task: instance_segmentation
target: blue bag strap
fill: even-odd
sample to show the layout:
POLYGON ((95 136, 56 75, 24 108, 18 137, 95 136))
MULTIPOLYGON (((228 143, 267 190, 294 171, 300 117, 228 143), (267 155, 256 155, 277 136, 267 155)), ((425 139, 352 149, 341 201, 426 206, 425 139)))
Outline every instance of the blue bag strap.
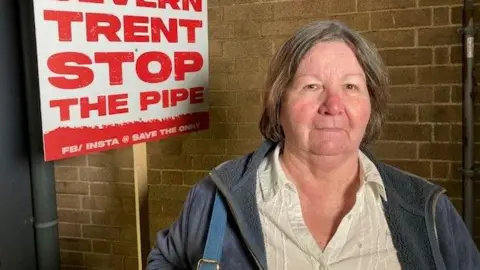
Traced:
POLYGON ((224 202, 222 200, 218 191, 216 191, 214 204, 209 228, 205 247, 204 251, 203 258, 198 261, 197 270, 209 270, 220 269, 219 267, 222 251, 224 237, 226 225, 226 210, 224 202))

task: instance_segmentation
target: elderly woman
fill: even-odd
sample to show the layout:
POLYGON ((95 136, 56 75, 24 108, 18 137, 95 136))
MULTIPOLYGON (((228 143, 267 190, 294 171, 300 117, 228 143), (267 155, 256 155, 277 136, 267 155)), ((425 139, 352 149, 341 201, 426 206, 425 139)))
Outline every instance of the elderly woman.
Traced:
POLYGON ((462 220, 440 187, 374 159, 362 149, 379 134, 386 105, 387 76, 379 56, 363 37, 338 22, 320 21, 304 26, 285 42, 273 58, 268 74, 264 113, 260 122, 261 131, 266 140, 257 150, 241 158, 221 164, 190 191, 180 218, 169 228, 158 232, 156 243, 149 257, 147 269, 214 269, 218 266, 223 269, 390 269, 480 269, 480 255, 462 220))

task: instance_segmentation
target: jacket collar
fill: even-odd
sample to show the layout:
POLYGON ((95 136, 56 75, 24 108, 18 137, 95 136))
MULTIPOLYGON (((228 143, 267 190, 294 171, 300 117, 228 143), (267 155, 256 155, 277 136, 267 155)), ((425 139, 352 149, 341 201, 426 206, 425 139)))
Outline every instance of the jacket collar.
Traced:
MULTIPOLYGON (((262 161, 269 153, 275 149, 276 143, 267 140, 261 144, 257 150, 238 159, 226 162, 214 169, 211 173, 212 179, 224 197, 238 225, 240 232, 257 263, 261 269, 267 269, 265 247, 259 214, 255 195, 256 189, 256 174, 259 166, 262 161)), ((418 177, 399 170, 381 162, 376 161, 370 153, 364 149, 361 150, 377 167, 384 183, 388 199, 388 203, 396 206, 398 205, 414 215, 425 216, 425 207, 428 199, 435 191, 440 190, 440 188, 418 177)))

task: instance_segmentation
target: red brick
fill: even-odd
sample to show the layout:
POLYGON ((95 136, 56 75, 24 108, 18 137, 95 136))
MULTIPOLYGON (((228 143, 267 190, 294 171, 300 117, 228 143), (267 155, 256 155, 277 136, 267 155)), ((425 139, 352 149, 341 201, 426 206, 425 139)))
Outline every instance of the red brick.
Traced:
POLYGON ((185 156, 168 156, 160 154, 153 154, 149 155, 149 168, 156 169, 186 169, 191 168, 191 157, 185 156))
POLYGON ((59 223, 58 226, 59 235, 60 235, 64 237, 81 237, 81 228, 80 224, 64 223, 59 223))
POLYGON ((261 55, 273 55, 273 48, 271 40, 229 40, 224 42, 223 47, 223 51, 226 56, 231 56, 246 57, 252 55, 258 56, 261 55))
POLYGON ((113 244, 113 254, 120 255, 129 256, 133 256, 137 255, 137 251, 136 246, 134 243, 128 243, 116 242, 114 243, 113 244))
POLYGON ((133 168, 133 155, 132 148, 121 148, 119 149, 112 150, 101 152, 96 153, 88 155, 88 165, 95 167, 109 167, 113 166, 127 168, 133 168))
POLYGON ((67 238, 63 237, 59 239, 60 250, 71 251, 77 251, 82 252, 80 251, 89 252, 91 251, 91 240, 86 239, 72 238, 67 238))
POLYGON ((451 90, 451 88, 447 86, 436 86, 438 87, 434 87, 434 101, 438 103, 446 103, 450 102, 451 90))
POLYGON ((151 186, 149 190, 149 198, 152 199, 172 199, 185 198, 190 190, 190 187, 182 186, 171 186, 163 185, 161 186, 151 186))
POLYGON ((135 200, 132 196, 131 198, 122 198, 122 211, 124 211, 124 213, 130 214, 134 214, 135 212, 135 200))
POLYGON ((212 107, 210 110, 210 121, 215 124, 218 123, 226 123, 227 121, 227 110, 226 108, 212 107))
POLYGON ((373 29, 379 29, 400 28, 409 27, 430 26, 432 21, 432 9, 408 9, 404 10, 389 11, 379 12, 371 12, 371 24, 373 29))
POLYGON ((449 23, 449 17, 450 9, 447 7, 442 7, 440 8, 436 8, 432 11, 434 11, 434 24, 437 25, 448 25, 449 23))
POLYGON ((107 241, 99 240, 92 240, 92 242, 93 252, 98 253, 107 253, 107 254, 112 252, 112 246, 111 242, 107 241))
POLYGON ((62 265, 83 265, 84 263, 84 254, 79 252, 66 252, 62 251, 61 253, 60 251, 60 261, 62 265))
POLYGON ((93 195, 105 196, 120 197, 125 197, 134 196, 134 185, 130 184, 105 183, 91 183, 90 186, 90 194, 93 195))
POLYGON ((235 73, 237 74, 228 75, 227 90, 239 90, 243 91, 248 90, 262 89, 262 88, 264 84, 265 75, 260 73, 235 73))
POLYGON ((445 124, 437 124, 435 125, 434 126, 434 140, 432 141, 439 142, 449 142, 451 139, 451 125, 445 124))
MULTIPOLYGON (((285 36, 293 34, 294 32, 295 31, 305 24, 309 22, 308 20, 282 20, 280 21, 274 21, 264 22, 262 23, 260 28, 262 37, 263 36, 285 36)), ((289 2, 284 2, 287 3, 289 2)))
POLYGON ((401 85, 412 84, 416 83, 417 79, 416 78, 416 69, 413 67, 404 67, 406 68, 400 67, 393 67, 388 69, 390 80, 391 85, 401 85))
POLYGON ((220 40, 231 39, 234 37, 234 29, 233 24, 220 24, 218 25, 209 25, 209 39, 216 39, 220 40))
POLYGON ((425 46, 446 45, 457 44, 461 43, 461 36, 457 32, 458 27, 438 27, 434 28, 423 28, 418 30, 418 41, 420 46, 425 46))
POLYGON ((241 91, 237 92, 237 104, 248 104, 252 106, 261 106, 263 105, 262 100, 262 92, 258 91, 241 91))
POLYGON ((161 140, 154 142, 150 143, 148 151, 149 155, 151 153, 167 155, 181 155, 182 151, 183 141, 187 138, 184 136, 180 136, 166 140, 161 140))
POLYGON ((104 269, 123 269, 123 257, 118 255, 97 254, 93 253, 91 254, 86 254, 85 257, 85 265, 88 267, 104 269))
POLYGON ((433 178, 442 179, 447 179, 447 181, 450 177, 450 164, 447 162, 433 162, 432 165, 432 176, 433 178))
POLYGON ((461 111, 461 107, 456 105, 424 105, 419 108, 419 120, 422 122, 461 122, 461 118, 462 116, 461 111))
POLYGON ((55 166, 83 166, 87 165, 86 157, 87 156, 83 155, 82 156, 67 158, 59 160, 54 161, 55 166))
POLYGON ((438 65, 441 65, 450 63, 450 51, 448 47, 438 47, 434 49, 434 63, 438 65))
POLYGON ((377 48, 401 47, 412 47, 416 44, 414 43, 415 37, 414 30, 389 30, 387 31, 379 31, 367 32, 363 33, 364 37, 374 44, 377 48))
POLYGON ((431 125, 422 124, 424 125, 416 124, 387 124, 383 126, 381 140, 404 141, 430 141, 432 137, 432 130, 431 125))
POLYGON ((263 109, 259 106, 250 106, 246 107, 232 107, 227 109, 227 116, 228 122, 244 123, 251 122, 258 122, 261 116, 262 110, 263 109))
MULTIPOLYGON (((258 123, 242 123, 238 125, 239 134, 241 134, 241 138, 244 139, 250 139, 257 140, 262 138, 262 136, 260 132, 259 125, 258 123)), ((232 137, 230 138, 232 139, 236 139, 238 138, 232 137)))
POLYGON ((78 181, 79 179, 79 177, 78 168, 74 167, 66 167, 56 166, 54 169, 55 178, 56 180, 71 181, 78 181))
POLYGON ((387 66, 395 66, 416 65, 425 65, 433 63, 432 56, 432 49, 428 48, 416 48, 414 49, 397 49, 383 50, 379 52, 381 56, 387 66))
POLYGON ((451 84, 460 83, 462 80, 462 73, 461 66, 437 66, 433 67, 418 67, 418 79, 420 84, 451 84))
POLYGON ((257 22, 236 21, 233 26, 234 26, 234 36, 237 38, 260 38, 262 35, 262 30, 259 26, 257 22))
POLYGON ((401 87, 391 87, 390 92, 390 103, 394 104, 423 103, 431 103, 434 98, 433 91, 432 87, 421 87, 403 86, 401 87))
POLYGON ((121 235, 121 229, 117 227, 98 226, 96 225, 84 225, 83 228, 83 236, 86 238, 97 239, 112 240, 119 239, 121 235))
POLYGON ((307 2, 293 1, 291 2, 280 2, 275 4, 273 8, 273 13, 275 21, 276 20, 290 18, 297 18, 316 17, 318 18, 324 16, 323 14, 327 11, 323 9, 323 1, 311 1, 307 2))
POLYGON ((452 161, 461 159, 461 144, 441 143, 422 143, 420 145, 419 152, 420 158, 425 159, 441 160, 448 161, 452 161))
POLYGON ((223 19, 223 7, 209 7, 208 10, 208 24, 210 25, 214 24, 218 24, 222 23, 223 19))
POLYGON ((57 212, 59 222, 64 222, 80 224, 89 224, 90 222, 90 212, 77 210, 78 211, 72 210, 65 210, 59 209, 57 212))
POLYGON ((56 184, 56 192, 59 194, 88 194, 88 183, 82 182, 61 182, 57 181, 56 184))
POLYGON ((388 109, 387 121, 394 122, 415 122, 417 119, 417 111, 415 106, 411 105, 390 105, 388 109))
POLYGON ((116 177, 115 181, 118 183, 133 183, 134 178, 134 174, 133 169, 119 169, 118 174, 116 177))
POLYGON ((183 147, 184 151, 184 153, 189 154, 225 154, 226 150, 225 141, 223 140, 212 140, 208 139, 206 140, 203 139, 199 140, 189 140, 185 142, 183 147))
POLYGON ((214 125, 209 129, 212 131, 211 136, 212 139, 226 139, 228 138, 235 139, 239 137, 239 131, 237 126, 232 123, 225 124, 223 123, 218 123, 214 125))
POLYGON ((416 1, 414 0, 395 1, 387 0, 361 0, 363 1, 358 1, 358 10, 361 11, 368 11, 386 9, 398 9, 411 7, 415 7, 416 5, 416 1))
POLYGON ((463 2, 460 0, 419 0, 419 5, 422 6, 429 6, 446 5, 456 4, 460 4, 463 2))
POLYGON ((82 208, 84 209, 91 210, 112 211, 116 210, 118 211, 121 207, 122 203, 120 202, 122 201, 117 198, 113 198, 97 196, 89 196, 91 197, 86 197, 82 198, 82 208))
POLYGON ((219 40, 209 40, 209 52, 210 56, 215 57, 221 57, 223 54, 223 41, 219 40))
POLYGON ((345 24, 349 27, 357 31, 365 31, 370 29, 370 21, 369 14, 367 13, 349 13, 351 14, 340 15, 336 15, 330 16, 331 19, 340 21, 345 24))
POLYGON ((212 104, 212 106, 221 107, 225 107, 232 106, 236 105, 237 102, 235 93, 227 92, 210 92, 210 104, 212 104))
POLYGON ((80 196, 76 195, 71 195, 57 194, 56 198, 57 202, 57 207, 60 208, 72 208, 76 209, 80 208, 80 200, 81 202, 80 196))
POLYGON ((80 178, 82 181, 99 182, 109 182, 114 181, 114 178, 115 172, 113 168, 98 168, 89 167, 85 168, 81 168, 80 171, 80 178))
POLYGON ((190 186, 194 185, 195 184, 199 181, 203 179, 204 177, 208 175, 208 172, 204 171, 189 171, 185 172, 184 184, 190 186))
POLYGON ((138 261, 136 257, 124 257, 124 269, 136 269, 137 266, 138 268, 138 261))
POLYGON ((173 171, 169 170, 167 171, 165 170, 161 172, 161 184, 166 185, 182 185, 183 183, 183 172, 181 171, 173 171))
POLYGON ((397 142, 393 143, 387 142, 381 142, 379 141, 371 147, 373 153, 377 159, 417 159, 417 143, 401 143, 397 142))
POLYGON ((255 72, 265 72, 267 69, 269 65, 270 61, 270 57, 266 56, 251 56, 249 57, 244 57, 235 59, 235 71, 238 72, 254 73, 255 72))
POLYGON ((273 18, 274 9, 272 4, 268 3, 269 4, 257 4, 253 6, 251 5, 237 5, 224 7, 224 21, 242 21, 246 22, 251 21, 264 21, 269 20, 273 18))
POLYGON ((234 69, 234 60, 232 57, 228 58, 212 57, 210 57, 210 64, 209 68, 211 73, 220 74, 225 74, 232 73, 234 69))

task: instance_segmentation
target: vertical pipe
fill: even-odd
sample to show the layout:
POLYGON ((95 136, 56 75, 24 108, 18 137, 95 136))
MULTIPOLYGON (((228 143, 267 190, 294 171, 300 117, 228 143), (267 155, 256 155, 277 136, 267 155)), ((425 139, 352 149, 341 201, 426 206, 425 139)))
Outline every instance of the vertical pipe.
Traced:
POLYGON ((473 185, 472 180, 474 173, 474 115, 473 92, 473 79, 474 57, 474 46, 475 28, 473 14, 473 0, 464 0, 464 19, 463 40, 464 44, 463 85, 463 171, 463 187, 464 197, 463 202, 464 216, 464 220, 471 234, 473 231, 473 226, 474 214, 473 207, 474 203, 473 192, 473 185))
POLYGON ((60 256, 58 234, 56 194, 53 165, 51 162, 45 162, 43 156, 42 127, 40 113, 40 100, 36 55, 36 45, 33 11, 33 0, 21 1, 17 1, 20 14, 20 25, 22 41, 24 70, 25 77, 26 107, 28 119, 28 124, 32 190, 35 231, 35 237, 37 256, 37 270, 60 270, 60 256))

